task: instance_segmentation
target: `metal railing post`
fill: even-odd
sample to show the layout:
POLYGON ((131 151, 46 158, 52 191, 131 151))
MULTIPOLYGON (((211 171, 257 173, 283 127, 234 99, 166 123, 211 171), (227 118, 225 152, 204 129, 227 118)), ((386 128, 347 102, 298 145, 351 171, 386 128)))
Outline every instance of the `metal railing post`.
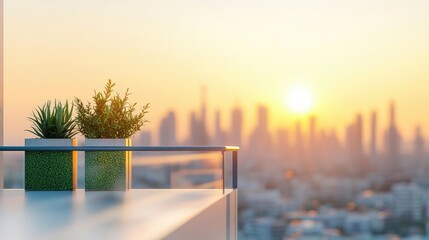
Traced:
POLYGON ((225 194, 225 151, 222 151, 222 184, 223 194, 225 194))
POLYGON ((233 183, 233 189, 237 189, 238 187, 238 151, 232 151, 232 165, 233 183))

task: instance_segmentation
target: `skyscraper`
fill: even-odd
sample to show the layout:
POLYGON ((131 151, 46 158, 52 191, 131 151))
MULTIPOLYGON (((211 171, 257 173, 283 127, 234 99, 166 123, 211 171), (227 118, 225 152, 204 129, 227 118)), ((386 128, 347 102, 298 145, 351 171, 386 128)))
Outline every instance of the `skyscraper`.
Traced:
POLYGON ((318 172, 321 170, 321 166, 319 166, 319 162, 318 162, 320 155, 316 137, 316 117, 314 116, 310 116, 309 121, 309 130, 308 151, 308 169, 309 173, 313 173, 318 172))
POLYGON ((371 120, 370 124, 371 128, 370 137, 370 157, 371 163, 369 163, 373 166, 377 166, 378 162, 376 162, 377 154, 377 114, 374 110, 371 114, 371 120))
POLYGON ((200 118, 197 124, 198 124, 198 134, 197 132, 198 138, 196 144, 197 145, 208 145, 209 143, 209 135, 207 125, 207 88, 204 86, 202 86, 201 95, 201 109, 200 118))
POLYGON ((176 135, 176 119, 174 111, 170 111, 161 121, 161 123, 159 131, 159 141, 160 145, 175 145, 177 144, 176 135))
POLYGON ((269 156, 271 150, 272 142, 270 134, 268 130, 268 108, 261 105, 257 107, 257 124, 255 128, 249 138, 249 150, 258 158, 265 158, 269 156))
POLYGON ((265 106, 260 105, 257 109, 258 114, 257 115, 257 127, 260 132, 268 132, 268 108, 265 106))
POLYGON ((277 134, 277 152, 279 155, 281 161, 286 161, 289 166, 291 161, 291 160, 289 157, 290 150, 289 141, 289 134, 287 129, 281 128, 283 129, 278 129, 277 134))
POLYGON ((345 172, 341 169, 343 169, 344 162, 340 160, 343 158, 342 153, 342 147, 339 140, 335 129, 331 129, 327 135, 327 140, 323 140, 323 151, 325 158, 324 156, 323 162, 324 170, 332 173, 336 174, 340 172, 345 172))
POLYGON ((358 175, 366 174, 367 166, 363 151, 363 127, 362 116, 361 114, 357 114, 353 123, 349 125, 347 129, 346 144, 350 162, 349 166, 349 170, 351 174, 358 175))
POLYGON ((356 114, 355 125, 355 130, 356 144, 355 149, 356 147, 354 154, 355 154, 354 158, 355 164, 358 168, 358 173, 359 175, 364 174, 368 171, 366 160, 364 155, 363 144, 363 123, 362 116, 363 115, 359 114, 357 116, 356 114))
POLYGON ((213 144, 222 145, 227 145, 227 134, 226 132, 222 130, 221 123, 221 113, 218 109, 215 114, 215 131, 214 135, 213 144))
POLYGON ((294 129, 295 135, 294 155, 294 159, 298 164, 301 168, 302 172, 308 173, 309 172, 309 168, 307 160, 305 157, 305 151, 303 135, 301 127, 301 124, 298 120, 295 124, 295 131, 294 129))
POLYGON ((353 149, 353 142, 355 138, 354 134, 355 134, 354 128, 355 128, 354 124, 352 123, 346 127, 345 132, 346 136, 344 137, 346 138, 345 141, 346 149, 349 154, 352 155, 353 149))
POLYGON ((413 167, 414 171, 413 172, 421 175, 425 174, 427 166, 426 165, 424 159, 424 140, 422 135, 421 128, 420 126, 416 126, 415 130, 414 145, 414 160, 416 164, 413 167))
POLYGON ((423 137, 421 132, 421 128, 420 126, 416 126, 415 130, 414 147, 414 155, 419 158, 423 156, 424 150, 424 142, 423 137))
POLYGON ((397 129, 396 124, 396 115, 395 111, 396 111, 394 102, 391 102, 389 108, 389 124, 388 128, 385 133, 385 157, 386 171, 393 172, 401 172, 400 166, 400 162, 401 142, 400 135, 397 129))
POLYGON ((197 137, 198 128, 197 124, 198 125, 195 112, 192 111, 190 114, 189 123, 189 137, 187 141, 188 143, 186 144, 195 145, 196 145, 197 140, 198 136, 197 137))
POLYGON ((229 140, 228 144, 241 146, 242 144, 242 133, 243 119, 243 115, 242 111, 239 107, 235 107, 232 111, 231 118, 231 127, 229 140))
POLYGON ((207 117, 207 90, 206 86, 202 86, 201 89, 201 113, 200 118, 202 131, 207 131, 207 127, 206 123, 207 117))
MULTIPOLYGON (((152 145, 152 139, 151 132, 147 131, 141 131, 139 140, 138 141, 138 145, 152 145)), ((140 153, 142 153, 141 151, 140 153)), ((133 144, 134 146, 134 143, 133 144)))
POLYGON ((199 118, 196 116, 195 112, 191 112, 190 123, 190 128, 189 141, 188 139, 189 144, 194 145, 208 145, 209 143, 209 137, 206 120, 207 109, 206 108, 206 88, 203 86, 201 90, 201 106, 199 118))

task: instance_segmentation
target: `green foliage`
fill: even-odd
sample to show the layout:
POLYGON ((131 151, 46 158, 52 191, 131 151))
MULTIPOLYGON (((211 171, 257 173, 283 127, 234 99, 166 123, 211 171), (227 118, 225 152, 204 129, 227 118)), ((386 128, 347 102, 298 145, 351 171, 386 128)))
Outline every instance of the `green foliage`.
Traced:
POLYGON ((117 93, 113 95, 113 87, 116 85, 109 79, 103 92, 95 92, 93 97, 94 105, 89 102, 85 105, 79 98, 75 98, 74 103, 77 109, 77 116, 76 120, 79 131, 87 138, 128 138, 137 132, 148 121, 143 118, 148 112, 149 104, 144 105, 139 113, 134 115, 136 103, 132 104, 128 103, 128 98, 130 94, 128 88, 123 98, 117 93))
POLYGON ((70 109, 67 100, 63 107, 62 102, 54 102, 53 108, 51 108, 51 102, 47 101, 42 107, 38 106, 36 110, 33 112, 33 116, 28 118, 32 124, 31 129, 25 131, 30 132, 41 138, 70 138, 77 134, 75 130, 76 125, 75 121, 72 117, 73 109, 73 104, 70 109))

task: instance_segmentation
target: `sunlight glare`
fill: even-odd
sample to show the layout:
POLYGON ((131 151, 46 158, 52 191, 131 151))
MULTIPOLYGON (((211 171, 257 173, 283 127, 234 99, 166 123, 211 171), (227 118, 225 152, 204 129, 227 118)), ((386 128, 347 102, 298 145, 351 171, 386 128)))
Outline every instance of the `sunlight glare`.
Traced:
POLYGON ((292 89, 290 91, 285 97, 285 105, 294 113, 301 114, 305 114, 309 112, 312 108, 314 103, 312 94, 309 89, 305 87, 300 86, 292 89))

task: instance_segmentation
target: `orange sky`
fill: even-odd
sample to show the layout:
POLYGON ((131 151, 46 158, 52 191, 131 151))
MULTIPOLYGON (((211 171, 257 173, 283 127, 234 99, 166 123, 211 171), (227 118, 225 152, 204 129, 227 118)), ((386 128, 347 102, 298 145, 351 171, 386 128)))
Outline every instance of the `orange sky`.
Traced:
POLYGON ((385 0, 375 1, 248 1, 201 1, 193 0, 177 1, 53 0, 45 1, 23 0, 4 0, 5 136, 5 144, 23 144, 23 138, 32 136, 23 131, 29 126, 27 119, 33 108, 49 99, 71 99, 75 96, 89 100, 94 89, 101 89, 109 77, 117 82, 120 92, 129 87, 135 100, 142 104, 150 102, 152 106, 149 117, 152 122, 146 129, 157 130, 159 119, 170 109, 175 109, 179 118, 179 133, 182 139, 187 131, 189 110, 198 109, 200 86, 208 86, 208 103, 211 110, 218 108, 224 113, 224 128, 229 127, 229 111, 237 102, 245 111, 245 129, 254 127, 255 105, 259 103, 267 104, 271 109, 271 129, 281 126, 291 127, 297 117, 281 103, 288 89, 296 84, 305 84, 314 93, 315 105, 313 113, 318 115, 321 127, 337 127, 341 134, 345 125, 351 121, 357 112, 363 113, 365 123, 369 122, 369 112, 374 109, 379 112, 383 129, 387 118, 387 103, 396 98, 400 128, 407 138, 411 138, 415 124, 421 123, 424 131, 428 128, 429 114, 427 110, 429 82, 429 2, 420 0, 410 1, 385 0))

